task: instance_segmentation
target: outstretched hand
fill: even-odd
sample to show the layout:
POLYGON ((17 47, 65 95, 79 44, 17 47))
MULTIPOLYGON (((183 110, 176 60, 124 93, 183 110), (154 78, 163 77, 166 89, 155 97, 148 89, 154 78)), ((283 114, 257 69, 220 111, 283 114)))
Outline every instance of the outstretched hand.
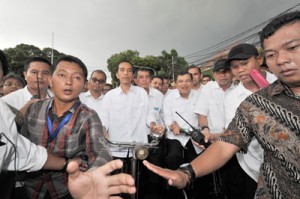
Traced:
POLYGON ((179 189, 183 189, 187 184, 189 180, 187 175, 184 173, 180 171, 176 170, 171 170, 162 168, 158 166, 152 164, 145 160, 144 159, 143 163, 148 169, 162 177, 168 180, 168 184, 172 186, 174 186, 179 189))
POLYGON ((114 194, 124 193, 135 194, 136 190, 133 178, 129 175, 123 173, 115 175, 108 175, 114 170, 122 168, 123 162, 119 160, 113 160, 102 166, 90 171, 85 172, 79 171, 79 165, 76 161, 71 161, 67 167, 67 171, 69 174, 68 188, 72 196, 77 199, 99 199, 120 198, 115 196, 110 196, 114 194))

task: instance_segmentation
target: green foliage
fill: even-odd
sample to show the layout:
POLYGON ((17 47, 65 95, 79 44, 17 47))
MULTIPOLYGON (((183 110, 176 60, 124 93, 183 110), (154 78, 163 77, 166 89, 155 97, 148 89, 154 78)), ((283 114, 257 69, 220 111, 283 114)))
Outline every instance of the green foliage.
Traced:
POLYGON ((118 53, 113 55, 107 60, 108 66, 108 70, 111 72, 112 82, 114 84, 118 82, 116 75, 118 64, 122 61, 127 60, 125 61, 130 61, 134 66, 152 68, 155 72, 156 70, 156 75, 164 75, 172 79, 173 73, 175 74, 180 71, 187 68, 188 65, 184 58, 179 56, 176 50, 172 49, 170 53, 169 53, 164 50, 159 56, 155 56, 149 55, 144 57, 140 57, 138 51, 129 50, 118 53), (173 67, 171 66, 174 66, 174 71, 173 71, 173 67))
MULTIPOLYGON (((37 56, 46 58, 50 61, 51 61, 51 57, 52 49, 50 48, 45 48, 42 50, 37 47, 33 45, 24 44, 20 44, 13 48, 3 49, 5 50, 3 50, 7 57, 10 71, 11 71, 20 75, 22 75, 23 71, 24 62, 30 57, 34 57, 37 56)), ((59 56, 64 55, 64 54, 57 51, 58 50, 53 49, 54 59, 55 61, 59 56)))
POLYGON ((123 51, 123 52, 112 55, 107 61, 108 66, 107 66, 109 71, 111 72, 111 75, 113 83, 118 82, 116 77, 116 73, 118 68, 118 64, 123 61, 128 61, 132 63, 134 66, 134 63, 140 62, 139 53, 138 51, 128 50, 127 51, 123 51))

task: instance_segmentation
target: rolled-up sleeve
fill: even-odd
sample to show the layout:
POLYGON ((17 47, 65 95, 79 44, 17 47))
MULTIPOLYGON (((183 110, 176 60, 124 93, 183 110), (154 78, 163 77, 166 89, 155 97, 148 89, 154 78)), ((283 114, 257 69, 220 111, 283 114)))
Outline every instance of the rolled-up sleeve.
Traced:
POLYGON ((247 152, 248 145, 249 145, 253 137, 252 131, 248 124, 249 124, 247 117, 247 112, 240 106, 237 110, 235 116, 232 120, 225 132, 220 138, 220 140, 229 143, 233 144, 237 146, 243 150, 241 151, 247 152))

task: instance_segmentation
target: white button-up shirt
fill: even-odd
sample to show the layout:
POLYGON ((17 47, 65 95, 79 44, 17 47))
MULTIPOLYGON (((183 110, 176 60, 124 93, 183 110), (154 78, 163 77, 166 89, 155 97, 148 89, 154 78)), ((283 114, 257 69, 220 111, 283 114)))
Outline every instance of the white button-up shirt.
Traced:
MULTIPOLYGON (((108 130, 109 138, 110 140, 118 142, 134 142, 147 143, 147 120, 148 108, 149 104, 147 92, 142 88, 136 86, 132 86, 126 95, 122 90, 121 87, 116 88, 112 90, 105 95, 101 104, 100 109, 99 116, 102 122, 102 125, 108 130)), ((122 149, 119 147, 114 147, 110 146, 111 152, 114 157, 127 157, 127 149, 122 149)))
POLYGON ((170 125, 174 122, 176 122, 179 126, 181 128, 186 130, 190 129, 190 126, 181 118, 176 113, 176 111, 193 126, 193 127, 198 128, 198 116, 195 112, 194 114, 195 106, 198 96, 198 91, 191 90, 188 99, 182 98, 179 93, 178 89, 175 89, 171 92, 165 97, 163 109, 163 113, 166 127, 167 127, 167 138, 170 139, 175 139, 179 141, 184 147, 190 138, 189 136, 180 134, 181 135, 175 135, 169 128, 170 125))
POLYGON ((195 113, 197 113, 207 117, 208 125, 210 132, 215 133, 222 133, 225 129, 225 111, 224 104, 225 96, 229 93, 235 88, 234 84, 233 84, 225 91, 222 89, 216 81, 210 81, 204 86, 203 87, 199 96, 196 106, 195 113))
MULTIPOLYGON (((152 116, 151 121, 147 121, 149 122, 153 121, 157 124, 163 125, 162 118, 162 112, 164 96, 160 91, 154 88, 150 88, 148 96, 149 102, 149 113, 153 115, 152 116)), ((149 120, 149 117, 148 119, 149 120)))
MULTIPOLYGON (((5 101, 5 102, 18 110, 19 110, 29 101, 30 101, 33 96, 29 91, 27 86, 24 87, 24 88, 17 90, 2 97, 3 101, 5 101)), ((52 93, 48 88, 47 93, 48 97, 52 97, 53 95, 52 93)))
POLYGON ((101 111, 100 106, 102 101, 104 97, 104 95, 102 94, 96 99, 93 97, 90 91, 86 91, 88 92, 81 93, 79 96, 81 102, 85 104, 90 108, 96 111, 99 116, 99 112, 101 111))
MULTIPOLYGON (((257 182, 258 180, 259 173, 260 167, 263 161, 263 150, 257 140, 257 139, 254 138, 248 147, 248 151, 246 154, 240 153, 236 153, 238 161, 243 170, 254 180, 257 182)), ((225 109, 226 123, 226 127, 227 127, 235 115, 236 110, 242 101, 250 95, 252 94, 252 92, 245 88, 241 82, 233 91, 226 96, 225 101, 225 109)), ((269 83, 273 83, 277 78, 274 75, 267 72, 266 79, 269 83)))
POLYGON ((6 104, 0 98, 0 133, 3 133, 4 135, 1 134, 0 139, 1 142, 5 143, 5 145, 0 146, 0 170, 10 170, 14 171, 15 169, 19 171, 23 170, 32 171, 36 171, 41 169, 44 165, 46 161, 48 156, 47 151, 44 147, 38 146, 32 143, 17 132, 16 126, 14 120, 15 116, 10 110, 6 104), (16 146, 16 152, 13 146, 10 141, 16 146), (17 157, 16 160, 16 166, 15 163, 15 157, 17 157))

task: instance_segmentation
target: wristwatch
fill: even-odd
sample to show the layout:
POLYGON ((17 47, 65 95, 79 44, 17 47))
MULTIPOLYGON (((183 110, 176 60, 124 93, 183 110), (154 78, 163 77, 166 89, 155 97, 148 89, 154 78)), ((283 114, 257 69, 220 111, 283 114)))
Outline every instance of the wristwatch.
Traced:
POLYGON ((68 165, 70 161, 69 159, 65 157, 65 163, 62 170, 65 171, 66 171, 68 165))
POLYGON ((206 128, 210 131, 210 128, 207 126, 203 126, 202 125, 201 130, 207 129, 206 128))
POLYGON ((189 180, 188 184, 189 184, 193 181, 195 180, 196 176, 191 164, 189 163, 185 163, 181 165, 180 166, 178 170, 183 172, 187 174, 189 176, 189 180))

